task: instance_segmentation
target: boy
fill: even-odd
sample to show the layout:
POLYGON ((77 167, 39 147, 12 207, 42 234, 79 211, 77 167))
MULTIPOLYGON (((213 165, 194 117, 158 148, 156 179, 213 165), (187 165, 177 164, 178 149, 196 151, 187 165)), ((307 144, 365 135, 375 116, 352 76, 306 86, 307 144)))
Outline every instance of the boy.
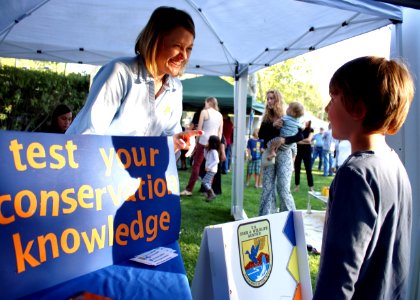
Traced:
MULTIPOLYGON (((290 103, 286 111, 286 115, 282 117, 283 122, 283 126, 280 130, 280 137, 288 137, 296 135, 301 128, 302 130, 302 125, 299 119, 304 115, 304 108, 302 104, 296 101, 290 103)), ((287 149, 291 146, 282 144, 282 139, 278 138, 275 138, 268 142, 267 147, 267 151, 269 151, 267 158, 269 160, 273 159, 276 155, 277 151, 281 146, 283 151, 287 149)), ((294 156, 296 156, 296 144, 292 144, 294 145, 293 153, 294 151, 294 156)))
POLYGON ((414 86, 408 70, 403 64, 377 57, 361 57, 345 64, 336 71, 330 82, 330 90, 331 100, 325 109, 331 122, 333 138, 341 140, 346 139, 350 141, 352 149, 349 157, 339 168, 330 188, 329 199, 325 222, 320 264, 317 285, 313 299, 406 299, 408 274, 409 269, 412 195, 408 176, 398 156, 386 143, 385 134, 394 134, 399 130, 406 118, 414 93, 414 86))
POLYGON ((261 149, 263 145, 263 140, 258 138, 259 129, 255 129, 251 138, 247 141, 246 157, 248 161, 246 181, 246 186, 249 186, 251 176, 254 174, 255 180, 255 188, 261 187, 260 179, 261 161, 261 149))

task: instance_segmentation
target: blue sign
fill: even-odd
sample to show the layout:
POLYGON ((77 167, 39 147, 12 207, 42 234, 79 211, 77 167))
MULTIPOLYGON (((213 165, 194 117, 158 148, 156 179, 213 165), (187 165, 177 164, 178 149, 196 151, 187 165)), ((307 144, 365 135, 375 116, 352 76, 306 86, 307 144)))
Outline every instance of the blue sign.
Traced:
POLYGON ((126 260, 147 250, 176 241, 179 237, 180 216, 179 186, 172 141, 170 137, 128 137, 81 135, 70 135, 0 131, 0 266, 0 291, 5 299, 18 298, 121 261, 126 260))

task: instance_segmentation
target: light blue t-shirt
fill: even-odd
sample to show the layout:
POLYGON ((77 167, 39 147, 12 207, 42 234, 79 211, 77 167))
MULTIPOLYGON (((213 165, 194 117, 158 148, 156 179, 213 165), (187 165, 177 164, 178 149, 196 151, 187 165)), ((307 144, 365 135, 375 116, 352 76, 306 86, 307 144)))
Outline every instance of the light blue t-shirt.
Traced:
POLYGON ((288 115, 284 115, 282 118, 283 122, 283 125, 280 130, 280 136, 283 137, 288 137, 293 136, 297 134, 300 127, 301 129, 302 125, 299 119, 297 118, 292 117, 288 115))
POLYGON ((315 134, 312 139, 313 142, 314 140, 314 145, 317 147, 321 147, 322 149, 323 145, 323 141, 322 136, 323 138, 323 133, 319 132, 320 133, 315 134))

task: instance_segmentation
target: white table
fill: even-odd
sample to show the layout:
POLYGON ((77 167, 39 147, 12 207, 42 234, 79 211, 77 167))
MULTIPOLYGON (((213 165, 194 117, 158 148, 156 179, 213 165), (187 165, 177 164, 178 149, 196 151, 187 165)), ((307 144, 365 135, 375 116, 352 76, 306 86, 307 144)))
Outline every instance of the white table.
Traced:
POLYGON ((328 196, 323 196, 320 192, 312 191, 308 191, 308 198, 307 213, 310 214, 311 212, 311 203, 310 205, 311 197, 312 197, 325 203, 329 202, 328 201, 328 196))

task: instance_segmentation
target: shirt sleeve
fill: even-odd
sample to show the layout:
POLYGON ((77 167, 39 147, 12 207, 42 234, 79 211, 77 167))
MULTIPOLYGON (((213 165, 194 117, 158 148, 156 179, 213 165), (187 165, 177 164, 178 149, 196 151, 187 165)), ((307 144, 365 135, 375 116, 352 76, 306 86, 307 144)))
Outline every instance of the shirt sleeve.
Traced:
POLYGON ((126 82, 128 77, 125 73, 127 72, 121 64, 113 62, 102 67, 95 77, 92 84, 87 100, 83 108, 78 114, 66 133, 77 134, 105 134, 113 119, 117 113, 124 98, 126 82))
POLYGON ((317 285, 313 299, 351 299, 363 265, 368 255, 367 250, 372 239, 377 217, 377 213, 375 209, 375 201, 373 193, 368 183, 362 175, 344 165, 339 171, 332 183, 330 191, 330 197, 325 222, 323 240, 317 285))
POLYGON ((298 142, 304 139, 303 132, 302 134, 302 129, 299 128, 297 134, 296 134, 293 136, 285 137, 285 144, 290 144, 298 142))
POLYGON ((269 126, 272 127, 271 122, 270 124, 268 123, 263 122, 260 127, 259 134, 258 132, 258 137, 264 141, 263 145, 262 143, 262 148, 266 148, 266 145, 269 140, 270 140, 269 135, 270 130, 269 126))

